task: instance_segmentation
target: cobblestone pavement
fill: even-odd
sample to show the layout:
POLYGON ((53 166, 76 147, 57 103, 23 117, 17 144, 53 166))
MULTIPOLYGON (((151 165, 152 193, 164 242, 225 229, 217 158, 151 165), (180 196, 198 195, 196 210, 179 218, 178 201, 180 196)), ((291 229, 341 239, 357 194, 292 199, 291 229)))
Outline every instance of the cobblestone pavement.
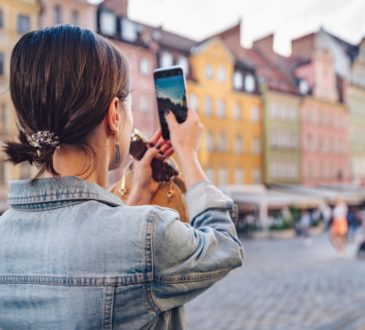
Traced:
POLYGON ((244 266, 231 272, 228 276, 191 302, 186 305, 186 316, 189 330, 277 330, 295 329, 336 330, 365 330, 365 260, 361 261, 354 258, 356 245, 352 244, 347 247, 346 255, 337 258, 325 235, 312 238, 309 245, 299 238, 282 240, 265 239, 244 241, 246 258, 244 266))

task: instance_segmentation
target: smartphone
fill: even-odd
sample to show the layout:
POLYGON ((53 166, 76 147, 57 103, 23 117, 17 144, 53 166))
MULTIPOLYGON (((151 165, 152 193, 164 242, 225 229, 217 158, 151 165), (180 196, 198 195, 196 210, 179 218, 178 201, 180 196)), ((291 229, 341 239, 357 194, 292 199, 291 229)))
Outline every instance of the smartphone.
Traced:
POLYGON ((163 137, 166 141, 170 139, 170 134, 164 114, 166 110, 172 111, 175 115, 177 122, 181 123, 185 121, 187 117, 187 112, 186 89, 185 78, 183 70, 180 66, 171 66, 173 67, 159 68, 154 71, 154 79, 157 101, 159 119, 163 137))

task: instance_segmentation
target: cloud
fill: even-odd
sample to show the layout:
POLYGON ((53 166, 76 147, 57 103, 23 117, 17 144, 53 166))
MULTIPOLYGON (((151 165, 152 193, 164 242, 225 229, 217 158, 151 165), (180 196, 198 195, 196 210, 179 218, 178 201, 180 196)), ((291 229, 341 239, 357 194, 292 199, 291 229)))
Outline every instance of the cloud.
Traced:
POLYGON ((253 40, 272 32, 276 32, 275 48, 282 53, 288 53, 290 49, 290 39, 316 30, 322 25, 342 37, 352 42, 358 42, 365 33, 365 21, 363 17, 365 12, 365 0, 359 0, 296 0, 205 0, 132 0, 129 5, 131 17, 151 24, 158 25, 162 24, 166 29, 188 36, 194 39, 201 39, 206 37, 236 23, 239 17, 243 17, 243 39, 245 46, 250 46, 253 40))

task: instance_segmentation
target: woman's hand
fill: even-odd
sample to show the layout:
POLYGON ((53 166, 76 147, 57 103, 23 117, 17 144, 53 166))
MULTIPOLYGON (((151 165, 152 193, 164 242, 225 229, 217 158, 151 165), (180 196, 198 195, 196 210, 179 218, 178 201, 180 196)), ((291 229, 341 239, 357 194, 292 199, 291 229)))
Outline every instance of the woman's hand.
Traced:
POLYGON ((127 200, 127 205, 142 205, 149 204, 153 195, 157 190, 160 184, 152 179, 152 174, 151 162, 154 157, 155 158, 165 159, 173 153, 173 150, 170 141, 163 140, 160 129, 153 136, 148 143, 149 147, 141 160, 134 160, 133 165, 133 169, 132 188, 127 200))
POLYGON ((172 111, 168 111, 165 116, 169 129, 171 142, 177 156, 180 167, 183 174, 186 186, 188 188, 201 181, 208 181, 208 180, 202 168, 198 159, 198 148, 200 139, 203 132, 203 127, 196 112, 189 108, 186 122, 179 124, 177 121, 172 111))
POLYGON ((189 109, 188 112, 186 121, 180 124, 176 120, 175 116, 172 111, 167 111, 165 117, 169 127, 171 143, 180 162, 181 162, 187 157, 195 157, 197 154, 200 139, 203 132, 203 126, 195 110, 189 109))

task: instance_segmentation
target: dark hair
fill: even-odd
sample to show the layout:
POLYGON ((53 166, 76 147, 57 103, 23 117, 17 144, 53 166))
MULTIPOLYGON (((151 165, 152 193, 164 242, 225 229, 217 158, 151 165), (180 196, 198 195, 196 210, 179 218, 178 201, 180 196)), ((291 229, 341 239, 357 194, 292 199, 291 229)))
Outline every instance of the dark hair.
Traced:
POLYGON ((115 96, 124 101, 129 92, 129 75, 127 63, 124 57, 109 41, 89 30, 66 24, 27 33, 18 41, 13 50, 11 58, 10 81, 10 87, 11 97, 16 111, 19 133, 19 142, 6 141, 4 150, 8 156, 7 160, 15 164, 27 161, 31 164, 35 164, 40 170, 37 177, 47 170, 54 175, 58 175, 53 166, 53 153, 56 147, 45 144, 35 147, 29 143, 29 136, 40 131, 50 131, 59 138, 59 143, 78 147, 85 151, 88 146, 87 139, 90 134, 106 115, 110 104, 115 96))

